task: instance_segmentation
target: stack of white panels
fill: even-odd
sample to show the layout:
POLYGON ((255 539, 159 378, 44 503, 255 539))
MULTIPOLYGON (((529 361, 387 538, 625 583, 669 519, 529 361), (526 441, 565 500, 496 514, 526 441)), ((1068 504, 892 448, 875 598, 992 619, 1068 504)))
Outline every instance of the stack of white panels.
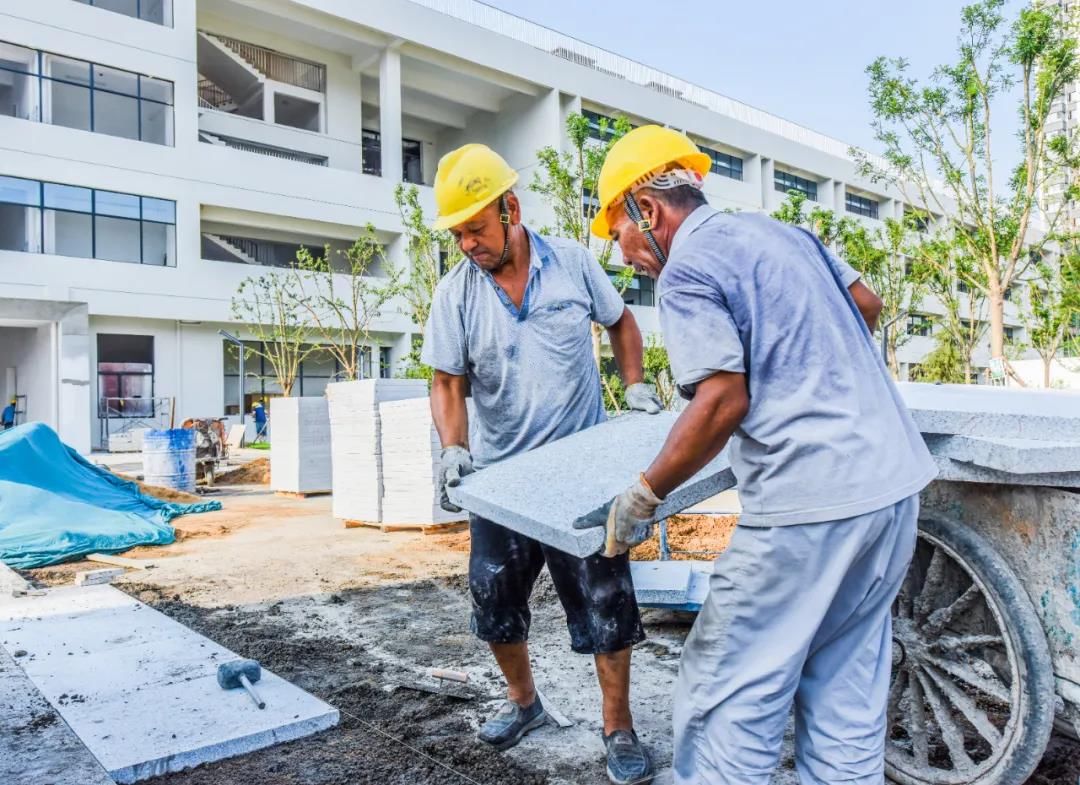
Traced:
POLYGON ((382 444, 383 489, 382 508, 383 522, 387 524, 439 524, 467 520, 468 512, 451 513, 441 509, 437 493, 437 483, 441 445, 431 417, 430 400, 425 398, 392 402, 380 404, 382 444))
POLYGON ((330 491, 332 487, 329 408, 327 398, 321 397, 273 398, 270 403, 270 419, 273 429, 273 438, 271 444, 271 487, 273 491, 295 493, 314 493, 330 491))
POLYGON ((335 383, 327 386, 331 435, 333 495, 332 512, 337 519, 377 524, 383 520, 381 512, 381 472, 379 403, 427 396, 427 383, 422 380, 390 380, 378 379, 335 383))

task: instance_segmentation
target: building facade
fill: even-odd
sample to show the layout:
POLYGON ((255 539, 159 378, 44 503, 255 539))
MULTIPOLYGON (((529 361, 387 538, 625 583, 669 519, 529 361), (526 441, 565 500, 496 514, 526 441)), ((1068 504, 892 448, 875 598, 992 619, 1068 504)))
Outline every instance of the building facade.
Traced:
MULTIPOLYGON (((887 217, 904 216, 900 194, 860 178, 844 143, 470 0, 92 0, 38 0, 0 7, 0 397, 19 396, 21 419, 44 420, 80 451, 105 445, 110 432, 132 422, 239 414, 258 398, 279 392, 263 363, 249 359, 241 381, 238 359, 220 330, 251 339, 233 319, 230 301, 244 278, 290 263, 299 247, 341 249, 370 224, 392 265, 406 264, 402 227, 393 192, 401 182, 417 184, 424 207, 432 214, 431 186, 439 156, 467 141, 487 142, 520 172, 523 186, 533 179, 539 148, 565 146, 564 121, 573 112, 664 124, 684 130, 714 158, 705 191, 717 208, 772 212, 793 188, 817 204, 877 227, 887 217)), ((401 301, 382 311, 363 358, 369 375, 395 373, 417 331, 401 301)), ((339 371, 328 352, 306 359, 295 393, 317 396, 339 371)), ((625 294, 645 332, 658 331, 653 285, 638 278, 625 294)), ((901 358, 906 369, 934 345, 924 315, 914 314, 901 358)), ((524 186, 519 190, 528 222, 540 226, 552 216, 544 204, 524 186)), ((1020 329, 1010 309, 1010 331, 1020 329)))
MULTIPOLYGON (((1064 135, 1075 138, 1080 122, 1080 82, 1073 82, 1065 87, 1062 93, 1052 103, 1047 125, 1048 136, 1064 135)), ((1076 177, 1076 173, 1067 171, 1060 176, 1052 179, 1046 186, 1046 197, 1049 204, 1049 213, 1054 214, 1059 208, 1069 182, 1076 177)), ((1050 0, 1045 4, 1049 7, 1056 6, 1060 11, 1073 36, 1080 36, 1080 3, 1075 0, 1050 0)), ((1080 204, 1066 205, 1063 217, 1068 223, 1072 231, 1080 230, 1080 204)))

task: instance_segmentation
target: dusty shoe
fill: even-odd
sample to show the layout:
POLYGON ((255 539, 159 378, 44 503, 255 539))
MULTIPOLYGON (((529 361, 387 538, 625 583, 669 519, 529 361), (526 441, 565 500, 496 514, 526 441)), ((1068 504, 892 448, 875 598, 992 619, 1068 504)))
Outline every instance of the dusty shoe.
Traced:
POLYGON ((524 708, 508 699, 494 716, 483 725, 478 733, 478 738, 500 750, 505 750, 517 744, 525 734, 543 725, 547 716, 539 698, 535 698, 531 706, 524 708))
POLYGON ((653 781, 654 773, 651 758, 634 731, 616 730, 604 738, 607 755, 607 775, 612 785, 646 785, 653 781))

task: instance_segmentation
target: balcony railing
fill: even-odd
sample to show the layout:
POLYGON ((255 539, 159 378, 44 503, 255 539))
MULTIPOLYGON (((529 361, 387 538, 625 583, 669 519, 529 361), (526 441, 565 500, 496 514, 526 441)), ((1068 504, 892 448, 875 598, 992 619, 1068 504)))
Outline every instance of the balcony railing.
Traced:
MULTIPOLYGON (((653 90, 702 107, 839 158, 850 159, 849 145, 810 129, 609 51, 584 42, 474 0, 411 0, 417 4, 502 35, 596 71, 633 82, 653 90)), ((875 162, 884 165, 884 161, 874 158, 875 162)))
POLYGON ((235 103, 234 99, 219 86, 210 80, 204 77, 200 77, 198 84, 198 96, 200 108, 218 108, 235 103))
POLYGON ((204 132, 200 132, 200 141, 211 144, 223 145, 233 149, 254 153, 271 157, 324 167, 328 165, 328 157, 297 151, 237 138, 204 132))
POLYGON ((215 33, 211 35, 238 55, 267 78, 317 92, 325 92, 326 76, 326 69, 324 65, 307 61, 260 46, 215 33))

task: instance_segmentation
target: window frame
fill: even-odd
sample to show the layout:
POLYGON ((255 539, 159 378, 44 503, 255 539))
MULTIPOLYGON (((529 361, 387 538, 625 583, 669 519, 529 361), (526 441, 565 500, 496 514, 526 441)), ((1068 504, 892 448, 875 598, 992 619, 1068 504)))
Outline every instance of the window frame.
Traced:
POLYGON ((703 146, 699 148, 710 157, 710 172, 714 174, 738 181, 744 181, 744 159, 739 156, 703 146))
POLYGON ((850 213, 864 217, 875 219, 879 219, 880 213, 880 201, 846 191, 845 194, 845 210, 850 213))
POLYGON ((785 170, 774 167, 774 189, 778 192, 786 194, 793 190, 802 193, 808 200, 818 202, 818 183, 785 170))
POLYGON ((37 184, 37 204, 9 201, 0 197, 1 204, 12 204, 38 210, 39 215, 37 241, 38 253, 45 254, 46 220, 48 212, 90 216, 91 231, 91 255, 87 257, 79 256, 70 258, 85 258, 100 261, 115 261, 98 257, 97 234, 97 218, 121 218, 115 213, 99 212, 97 208, 98 193, 113 194, 138 199, 138 218, 123 217, 124 220, 136 220, 139 225, 139 261, 122 263, 147 265, 146 257, 145 224, 174 226, 171 252, 172 264, 150 266, 176 267, 176 244, 175 235, 176 201, 171 200, 90 187, 0 174, 0 177, 37 184), (45 196, 47 186, 88 191, 90 196, 90 210, 67 207, 49 206, 45 196), (172 223, 145 217, 144 205, 147 200, 172 205, 172 223))

